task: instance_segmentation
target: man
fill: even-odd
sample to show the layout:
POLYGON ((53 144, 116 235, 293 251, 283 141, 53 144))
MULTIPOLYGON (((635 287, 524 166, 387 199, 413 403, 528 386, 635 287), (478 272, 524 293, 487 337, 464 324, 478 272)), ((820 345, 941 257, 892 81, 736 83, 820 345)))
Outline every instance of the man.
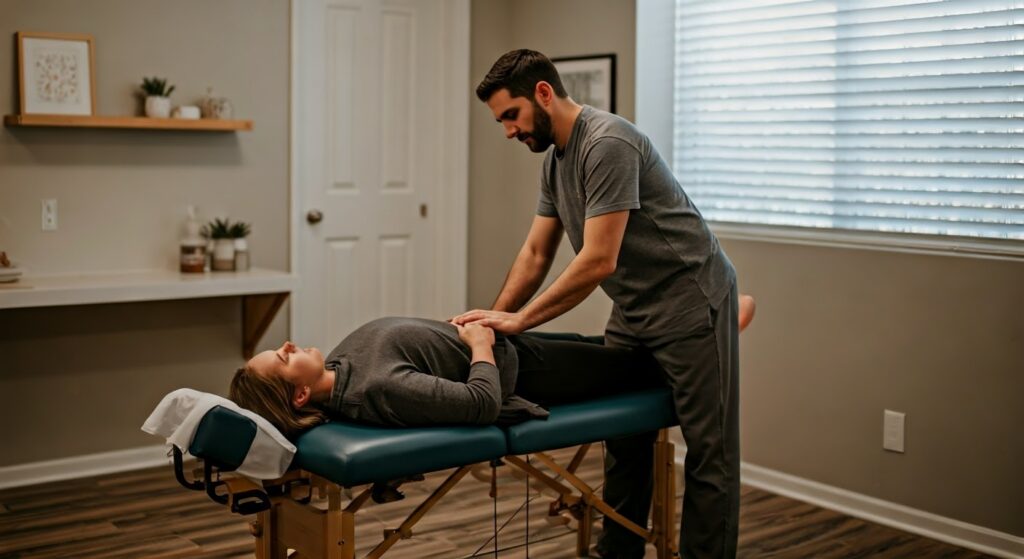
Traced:
MULTIPOLYGON (((527 237, 491 310, 472 310, 452 319, 456 324, 480 323, 507 334, 519 333, 557 317, 579 304, 600 284, 614 303, 604 338, 609 345, 648 347, 667 374, 687 448, 680 551, 683 557, 734 557, 736 552, 739 494, 737 295, 735 271, 718 242, 647 137, 628 121, 569 99, 553 64, 538 51, 514 50, 500 57, 477 88, 477 96, 487 104, 509 139, 516 138, 534 152, 546 152, 537 213, 527 237), (530 303, 548 271, 564 230, 577 254, 564 272, 530 303)), ((607 442, 605 499, 622 514, 646 527, 652 488, 652 448, 656 432, 607 442)), ((605 558, 640 558, 645 551, 642 539, 607 519, 597 551, 605 558)))

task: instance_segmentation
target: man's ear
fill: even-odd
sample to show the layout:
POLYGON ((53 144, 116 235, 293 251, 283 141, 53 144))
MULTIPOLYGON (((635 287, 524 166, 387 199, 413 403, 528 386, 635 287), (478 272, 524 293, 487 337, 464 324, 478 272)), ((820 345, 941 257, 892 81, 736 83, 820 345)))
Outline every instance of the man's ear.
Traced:
POLYGON ((534 93, 535 98, 538 104, 547 108, 553 99, 554 97, 554 91, 549 82, 548 82, 542 80, 537 82, 534 93))
POLYGON ((295 409, 300 409, 306 405, 309 402, 311 394, 311 388, 308 386, 294 386, 292 404, 295 409))

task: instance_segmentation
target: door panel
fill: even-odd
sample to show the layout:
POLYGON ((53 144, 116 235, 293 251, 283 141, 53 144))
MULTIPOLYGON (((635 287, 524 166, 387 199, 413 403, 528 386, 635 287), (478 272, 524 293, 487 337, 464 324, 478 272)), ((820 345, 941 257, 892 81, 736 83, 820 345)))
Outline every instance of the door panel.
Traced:
POLYGON ((301 307, 294 337, 304 344, 314 343, 328 351, 357 326, 378 317, 392 315, 438 317, 433 285, 435 234, 433 223, 419 208, 432 202, 441 181, 438 161, 443 155, 443 145, 434 137, 445 109, 442 92, 443 4, 440 0, 304 0, 296 6, 299 19, 298 103, 297 118, 299 201, 301 214, 316 208, 324 214, 321 223, 300 223, 300 276, 304 279, 297 298, 301 307))

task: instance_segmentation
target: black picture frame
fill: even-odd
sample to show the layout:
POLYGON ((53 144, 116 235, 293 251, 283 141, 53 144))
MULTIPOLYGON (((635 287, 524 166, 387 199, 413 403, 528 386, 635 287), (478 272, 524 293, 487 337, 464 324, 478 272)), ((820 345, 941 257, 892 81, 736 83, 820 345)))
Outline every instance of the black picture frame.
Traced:
POLYGON ((598 109, 612 113, 616 113, 616 55, 613 53, 551 58, 552 62, 555 66, 570 97, 578 103, 592 106, 598 109))

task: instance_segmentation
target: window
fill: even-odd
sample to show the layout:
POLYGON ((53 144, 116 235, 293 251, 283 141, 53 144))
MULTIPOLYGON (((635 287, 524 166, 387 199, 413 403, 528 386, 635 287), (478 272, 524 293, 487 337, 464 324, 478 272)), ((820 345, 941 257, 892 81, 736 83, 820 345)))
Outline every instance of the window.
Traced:
POLYGON ((706 217, 717 224, 753 224, 814 229, 865 231, 978 239, 1023 251, 1024 213, 1024 1, 927 0, 675 0, 673 168, 682 185, 706 217))

